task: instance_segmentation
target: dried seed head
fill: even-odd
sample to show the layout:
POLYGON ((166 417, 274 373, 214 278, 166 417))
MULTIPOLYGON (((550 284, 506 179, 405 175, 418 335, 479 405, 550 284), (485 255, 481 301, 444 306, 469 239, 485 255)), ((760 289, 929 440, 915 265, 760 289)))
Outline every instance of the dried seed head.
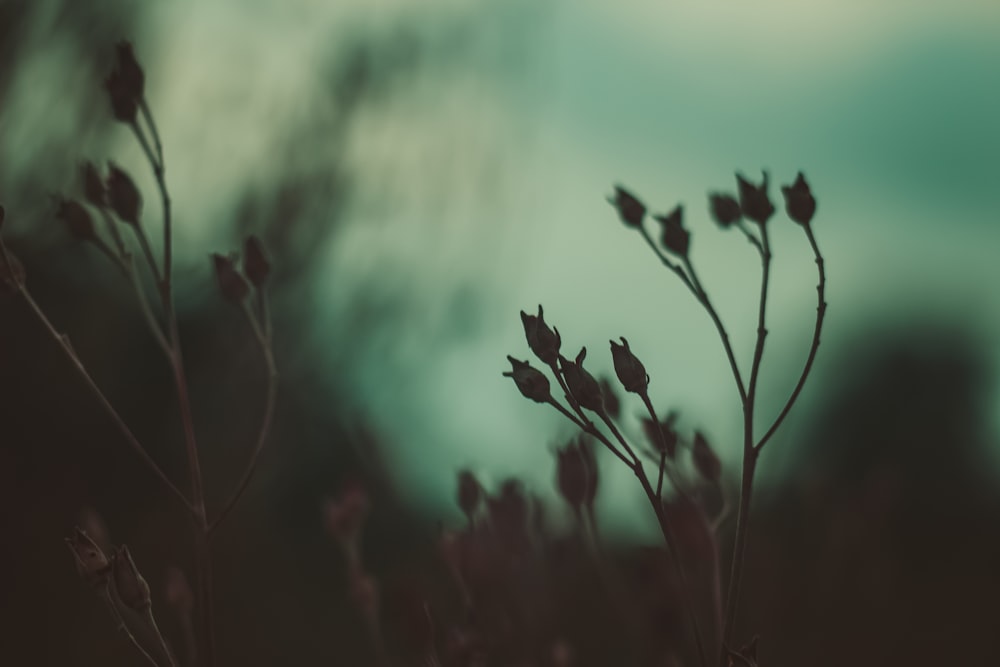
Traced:
POLYGON ((520 391, 524 396, 538 403, 547 403, 551 401, 550 387, 548 378, 540 371, 534 368, 526 361, 520 361, 508 355, 508 359, 512 366, 512 371, 504 372, 503 376, 512 378, 520 391))
POLYGON ((558 359, 559 350, 561 345, 561 339, 557 329, 552 329, 545 323, 542 306, 538 305, 538 315, 529 315, 521 310, 521 317, 529 347, 541 361, 547 364, 554 364, 558 359))
POLYGON ((125 84, 137 101, 141 100, 144 94, 144 72, 135 57, 133 47, 131 43, 127 41, 121 41, 116 45, 117 67, 120 71, 125 84))
POLYGON ((245 241, 244 245, 243 264, 243 269, 246 276, 255 287, 260 288, 264 285, 270 272, 271 266, 264 250, 263 244, 256 235, 250 235, 245 241))
POLYGON ((668 250, 677 255, 683 257, 687 256, 690 243, 690 233, 684 229, 682 222, 682 208, 679 204, 669 214, 654 216, 663 226, 661 242, 668 250))
POLYGON ((723 228, 728 228, 732 226, 741 218, 742 214, 739 203, 734 196, 727 193, 713 193, 709 195, 710 211, 713 218, 718 225, 723 228))
POLYGON ((145 612, 151 607, 150 587, 137 568, 127 546, 123 545, 114 550, 112 562, 112 569, 115 588, 118 597, 125 606, 137 612, 145 612))
POLYGON ((804 226, 809 225, 815 213, 817 204, 803 173, 800 170, 794 183, 790 186, 781 186, 785 198, 787 214, 792 220, 804 226))
POLYGON ((557 450, 557 487, 564 500, 577 512, 585 506, 592 505, 596 494, 598 482, 598 474, 595 457, 592 450, 581 437, 570 441, 565 447, 557 450))
POLYGON ((638 228, 642 226, 646 212, 646 207, 631 193, 621 186, 615 186, 615 196, 607 198, 609 202, 616 208, 622 221, 627 227, 638 228))
POLYGON ((123 41, 118 44, 116 48, 117 61, 115 67, 105 80, 104 86, 109 96, 113 114, 116 119, 125 123, 135 123, 138 107, 144 95, 144 74, 135 57, 130 42, 123 41))
POLYGON ((87 209, 77 201, 68 199, 60 199, 57 206, 56 217, 64 222, 72 237, 79 241, 94 241, 97 237, 93 221, 87 209))
POLYGON ((122 221, 138 227, 142 204, 141 194, 131 178, 125 171, 113 163, 109 161, 109 173, 106 184, 107 190, 107 199, 115 213, 122 221))
POLYGON ((212 257, 217 284, 224 299, 236 304, 240 304, 246 299, 250 288, 245 278, 236 270, 233 258, 216 253, 212 257))
POLYGON ((72 536, 64 539, 74 557, 78 572, 84 580, 93 585, 98 586, 106 584, 109 580, 112 568, 110 562, 105 554, 89 535, 79 527, 75 527, 72 536))
POLYGON ((560 356, 560 367, 570 392, 579 405, 592 411, 599 412, 603 409, 603 399, 599 383, 582 365, 586 355, 585 346, 578 355, 575 361, 570 361, 564 357, 560 356))
POLYGON ((761 185, 755 185, 746 180, 741 174, 736 174, 739 188, 739 197, 741 210, 744 216, 760 224, 765 224, 774 213, 775 209, 768 196, 768 172, 762 171, 763 179, 761 185))
POLYGON ((92 205, 99 208, 103 208, 107 201, 105 185, 102 181, 100 174, 96 166, 91 161, 86 161, 81 164, 81 178, 83 185, 84 197, 87 202, 92 205))
POLYGON ((616 374, 626 391, 642 395, 646 394, 650 378, 641 362, 632 352, 626 339, 621 337, 622 345, 610 341, 612 355, 616 374))

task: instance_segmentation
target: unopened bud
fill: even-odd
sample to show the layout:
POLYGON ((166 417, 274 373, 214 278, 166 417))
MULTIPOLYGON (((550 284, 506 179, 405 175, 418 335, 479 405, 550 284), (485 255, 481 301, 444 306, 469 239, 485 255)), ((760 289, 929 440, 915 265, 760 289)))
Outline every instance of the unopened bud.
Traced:
POLYGON ((250 235, 246 240, 244 245, 243 264, 244 273, 249 280, 255 287, 260 288, 264 285, 270 272, 271 266, 264 250, 263 245, 259 238, 255 235, 250 235))
POLYGON ((739 203, 732 195, 725 193, 714 193, 709 195, 710 205, 710 211, 713 218, 718 225, 723 228, 731 227, 734 224, 741 218, 742 214, 739 203))
POLYGON ((224 299, 236 304, 242 303, 246 298, 250 289, 246 280, 236 269, 233 259, 215 252, 212 257, 217 284, 224 299))
POLYGON ((134 611, 141 612, 148 610, 151 604, 150 589, 148 584, 137 568, 127 546, 123 545, 115 549, 112 561, 112 569, 116 593, 123 604, 134 611))
POLYGON ((560 367, 570 392, 579 405, 592 411, 599 412, 603 409, 603 399, 600 386, 596 380, 582 365, 586 355, 585 346, 578 355, 575 361, 570 361, 564 357, 560 356, 560 367))
POLYGON ((721 472, 721 464, 719 459, 712 449, 707 440, 701 432, 696 432, 695 434, 692 452, 692 456, 695 466, 701 475, 708 481, 714 483, 718 482, 721 472))
POLYGON ((617 344, 613 341, 610 341, 613 360, 616 373, 626 391, 642 395, 646 393, 650 378, 641 362, 632 352, 626 339, 621 337, 622 345, 617 344))
POLYGON ((75 527, 72 536, 64 539, 74 557, 78 572, 88 583, 97 586, 107 583, 112 569, 111 564, 106 555, 88 534, 79 527, 75 527))
POLYGON ((690 234, 682 225, 682 208, 679 204, 669 214, 654 216, 657 221, 661 223, 663 227, 661 239, 662 244, 670 251, 678 256, 685 257, 688 253, 690 242, 690 234))
POLYGON ((631 193, 620 186, 615 186, 615 194, 613 198, 609 197, 608 200, 617 210, 622 221, 627 227, 641 228, 646 212, 646 207, 631 193))
POLYGON ((86 208, 75 200, 60 199, 56 213, 56 217, 64 222, 72 237, 79 241, 94 241, 97 237, 92 218, 86 208))
POLYGON ((84 197, 87 202, 96 207, 101 208, 105 206, 107 200, 105 187, 97 168, 92 162, 88 161, 81 164, 81 176, 83 184, 84 197))
POLYGON ((528 314, 521 310, 521 317, 529 347, 541 361, 547 364, 555 364, 558 358, 561 340, 557 329, 552 329, 545 323, 542 306, 538 305, 538 316, 528 314))
POLYGON ((799 172, 795 181, 791 186, 781 186, 786 202, 786 212, 792 220, 802 225, 809 225, 816 211, 816 201, 806 180, 803 173, 799 172))
POLYGON ((736 174, 739 188, 739 197, 741 210, 744 216, 760 224, 765 224, 774 213, 775 209, 768 196, 768 173, 764 171, 761 185, 755 185, 746 180, 742 175, 736 174))
POLYGON ((547 403, 551 401, 550 387, 548 378, 540 371, 534 368, 526 361, 520 361, 508 355, 508 359, 512 366, 512 371, 504 372, 503 376, 512 378, 523 396, 540 403, 547 403))
POLYGON ((144 73, 136 60, 130 42, 120 42, 116 48, 117 61, 114 69, 109 76, 105 79, 104 86, 108 94, 114 117, 121 122, 130 123, 135 123, 139 104, 143 97, 144 91, 144 73))
POLYGON ((123 221, 134 226, 138 227, 142 204, 141 194, 131 178, 126 172, 113 163, 109 162, 109 174, 107 180, 107 199, 117 216, 123 221))

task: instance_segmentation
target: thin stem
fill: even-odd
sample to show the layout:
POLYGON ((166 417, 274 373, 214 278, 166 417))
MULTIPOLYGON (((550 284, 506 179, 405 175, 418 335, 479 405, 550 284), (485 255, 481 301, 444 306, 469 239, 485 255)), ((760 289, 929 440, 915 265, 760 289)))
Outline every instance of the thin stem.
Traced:
MULTIPOLYGON (((255 445, 248 463, 234 492, 224 504, 218 515, 208 526, 208 533, 212 533, 238 503, 253 477, 268 435, 272 421, 275 406, 277 370, 275 365, 269 336, 264 331, 269 331, 270 327, 266 322, 263 332, 248 308, 244 303, 243 310, 259 344, 265 361, 267 373, 267 383, 264 414, 255 445)), ((266 314, 266 300, 261 289, 261 310, 266 314)))
POLYGON ((656 495, 657 499, 662 500, 662 490, 664 478, 664 473, 666 465, 666 451, 661 451, 660 454, 656 495))
POLYGON ((165 181, 165 164, 156 126, 148 107, 143 98, 142 105, 142 111, 157 146, 157 154, 154 155, 145 136, 137 122, 132 123, 132 129, 145 153, 150 164, 160 192, 163 211, 164 254, 163 267, 163 277, 161 289, 165 297, 165 301, 170 301, 170 306, 172 310, 172 300, 170 296, 172 289, 172 228, 171 203, 165 181))
POLYGON ((715 325, 723 344, 739 393, 741 402, 746 403, 747 393, 727 331, 703 286, 700 281, 689 257, 685 256, 684 261, 692 280, 692 289, 695 295, 706 310, 715 325))
MULTIPOLYGON (((87 387, 124 436, 127 443, 160 480, 164 485, 184 506, 191 513, 196 514, 192 504, 151 457, 100 389, 81 361, 67 338, 58 331, 34 299, 23 282, 17 281, 16 288, 32 312, 71 362, 87 387)), ((13 268, 5 245, 0 238, 0 252, 8 272, 13 276, 13 268)))
POLYGON ((737 228, 743 233, 751 244, 757 249, 759 253, 764 254, 764 249, 762 243, 752 231, 752 230, 747 227, 745 220, 741 218, 736 223, 737 228))
POLYGON ((676 274, 689 289, 698 296, 697 290, 683 269, 668 258, 657 245, 645 228, 639 228, 640 233, 644 240, 661 262, 665 266, 676 274))
POLYGON ((635 460, 634 472, 639 480, 648 499, 652 506, 665 541, 674 558, 670 559, 681 586, 683 600, 693 631, 700 664, 704 667, 708 665, 703 636, 690 595, 690 587, 682 561, 682 556, 677 539, 666 516, 663 504, 652 488, 641 462, 608 415, 602 411, 599 415, 611 431, 620 444, 635 460))
POLYGON ((124 619, 118 609, 107 587, 103 587, 98 594, 107 605, 119 629, 147 661, 156 667, 159 667, 159 664, 142 645, 128 627, 124 619))
POLYGON ((820 343, 822 328, 828 304, 825 299, 825 288, 826 284, 825 263, 810 225, 805 225, 804 228, 813 251, 818 272, 819 280, 817 287, 817 313, 812 341, 805 365, 797 383, 789 398, 773 423, 754 448, 759 452, 775 433, 788 414, 798 398, 811 371, 820 343))
POLYGON ((656 424, 661 445, 657 490, 657 497, 662 499, 662 484, 665 471, 671 483, 680 495, 685 498, 689 498, 688 494, 680 483, 675 477, 672 470, 666 466, 666 439, 662 423, 657 416, 654 408, 647 392, 641 395, 643 401, 651 420, 656 424))
POLYGON ((177 667, 177 664, 171 651, 157 624, 151 608, 146 610, 145 617, 145 621, 149 626, 167 660, 170 667, 177 667))
MULTIPOLYGON (((762 360, 767 333, 766 322, 766 313, 771 262, 772 256, 770 249, 768 230, 765 225, 761 225, 762 245, 761 257, 762 261, 762 273, 759 304, 757 335, 749 383, 747 402, 752 425, 753 410, 755 405, 757 384, 760 366, 762 360)), ((749 434, 752 441, 752 428, 749 434)))
POLYGON ((595 437, 609 450, 627 466, 632 470, 635 465, 624 456, 589 420, 580 420, 554 399, 551 399, 549 403, 584 432, 595 437))

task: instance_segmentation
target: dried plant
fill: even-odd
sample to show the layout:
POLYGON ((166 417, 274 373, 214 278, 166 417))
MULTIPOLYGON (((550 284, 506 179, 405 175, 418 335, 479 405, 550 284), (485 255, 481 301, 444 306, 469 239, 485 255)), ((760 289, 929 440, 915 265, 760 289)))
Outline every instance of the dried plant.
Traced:
MULTIPOLYGON (((174 290, 171 201, 167 185, 164 151, 145 92, 145 75, 128 41, 117 44, 115 68, 103 83, 114 119, 127 127, 141 147, 155 179, 162 208, 162 255, 157 257, 149 238, 143 214, 143 197, 129 173, 111 162, 105 175, 89 161, 81 166, 83 200, 58 197, 56 214, 72 237, 99 250, 131 286, 149 329, 171 369, 178 402, 189 471, 190 494, 186 494, 163 471, 102 392, 73 348, 68 335, 58 331, 28 290, 24 267, 0 239, 0 282, 4 293, 19 295, 61 349, 100 406, 113 419, 124 440, 158 478, 190 518, 193 532, 196 593, 193 599, 181 572, 172 576, 168 602, 186 609, 186 616, 196 618, 199 663, 210 667, 216 663, 214 643, 211 540, 213 533, 238 503, 252 478, 272 422, 277 375, 272 352, 272 338, 266 288, 270 265, 260 241, 254 236, 247 238, 241 260, 216 253, 212 258, 221 295, 243 312, 262 353, 266 374, 265 407, 255 443, 238 482, 214 513, 209 512, 173 294, 174 290), (93 210, 104 225, 94 224, 93 210)), ((82 576, 93 584, 108 606, 115 621, 145 658, 154 665, 177 665, 153 618, 150 590, 126 546, 114 547, 110 557, 79 527, 67 541, 82 576)), ((5 215, 0 207, 0 227, 5 215)))
MULTIPOLYGON (((739 393, 743 414, 742 476, 728 589, 724 604, 717 592, 722 588, 714 537, 723 515, 711 526, 682 481, 672 416, 661 422, 649 394, 650 377, 624 337, 610 343, 614 369, 624 391, 638 395, 648 414, 646 433, 652 448, 630 443, 616 423, 618 400, 608 401, 609 393, 585 367, 586 347, 572 361, 561 353, 562 335, 546 323, 541 305, 536 316, 521 312, 528 347, 558 382, 565 404, 552 395, 550 381, 543 371, 510 356, 511 370, 503 374, 512 378, 524 397, 552 407, 569 420, 584 434, 599 442, 635 474, 653 510, 670 555, 669 559, 678 582, 698 663, 704 667, 717 660, 721 665, 756 665, 756 640, 737 652, 733 646, 749 527, 749 515, 754 476, 761 452, 781 425, 801 393, 817 354, 826 309, 824 261, 811 226, 817 203, 802 172, 791 185, 782 187, 788 217, 804 231, 818 268, 817 305, 814 332, 805 365, 786 403, 760 437, 755 426, 759 374, 767 333, 767 300, 773 254, 768 224, 775 211, 768 192, 767 172, 760 183, 753 183, 737 174, 738 194, 716 193, 709 195, 711 213, 720 228, 739 230, 760 256, 762 266, 756 339, 748 376, 739 367, 729 335, 696 270, 691 255, 691 234, 684 226, 681 205, 666 214, 650 216, 661 226, 659 244, 647 229, 647 207, 626 188, 618 186, 610 199, 625 227, 637 231, 662 264, 676 275, 708 314, 720 336, 739 393), (710 538, 712 548, 698 550, 715 564, 711 592, 717 641, 710 643, 694 601, 683 554, 692 548, 678 534, 683 521, 695 521, 701 536, 710 538), (664 488, 664 479, 669 481, 675 500, 669 500, 664 488), (655 481, 647 471, 644 458, 656 468, 655 481), (600 426, 589 417, 595 415, 600 426)), ((708 485, 719 485, 722 465, 703 434, 696 432, 690 447, 693 466, 708 485)), ((572 506, 579 492, 563 488, 563 468, 578 465, 577 458, 560 453, 560 488, 572 506)), ((569 480, 580 476, 565 470, 569 480)))

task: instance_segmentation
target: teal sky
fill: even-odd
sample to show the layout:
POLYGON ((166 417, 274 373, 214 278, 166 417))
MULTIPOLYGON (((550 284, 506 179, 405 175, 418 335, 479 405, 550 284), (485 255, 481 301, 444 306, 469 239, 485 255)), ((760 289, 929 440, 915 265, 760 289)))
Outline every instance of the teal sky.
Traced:
MULTIPOLYGON (((741 423, 736 393, 711 323, 682 287, 619 222, 603 198, 621 181, 659 211, 683 202, 700 271, 746 365, 754 329, 758 260, 743 238, 718 231, 706 215, 706 192, 732 189, 737 168, 754 179, 766 167, 777 186, 804 169, 820 202, 815 226, 829 269, 829 320, 812 387, 837 372, 836 351, 871 325, 917 315, 958 319, 976 328, 1000 353, 1000 212, 996 204, 1000 147, 1000 5, 994 1, 910 2, 543 2, 258 0, 254 2, 175 2, 143 13, 136 41, 149 69, 153 106, 159 110, 179 225, 178 248, 227 244, 239 204, 250 190, 265 196, 282 180, 308 179, 321 190, 332 164, 349 172, 352 186, 337 229, 303 297, 316 312, 315 339, 350 341, 350 347, 331 344, 330 381, 358 387, 354 410, 372 419, 391 445, 404 494, 438 513, 450 502, 455 468, 469 465, 491 480, 519 474, 540 490, 551 486, 553 464, 549 449, 571 433, 553 413, 523 400, 502 373, 506 354, 528 357, 517 311, 543 305, 571 351, 587 345, 594 369, 611 370, 607 339, 625 335, 651 371, 654 402, 682 410, 684 428, 703 428, 728 459, 736 453, 741 423), (374 88, 347 115, 330 82, 351 45, 370 44, 374 88), (374 323, 359 337, 349 320, 369 311, 374 323)), ((784 399, 808 347, 816 279, 806 240, 783 216, 773 222, 776 260, 764 377, 764 409, 784 399)), ((0 156, 8 166, 77 130, 53 99, 86 85, 65 68, 66 52, 42 41, 47 18, 36 20, 40 43, 20 70, 0 121, 0 156), (40 92, 33 80, 53 76, 56 93, 40 92)), ((629 475, 608 465, 604 512, 623 513, 630 505, 629 475)), ((142 174, 140 157, 123 136, 80 146, 81 153, 113 154, 142 174)), ((185 258, 190 281, 206 279, 200 251, 185 258)), ((329 224, 330 208, 319 203, 304 210, 313 225, 329 224)), ((794 447, 795 418, 773 448, 794 447)))

